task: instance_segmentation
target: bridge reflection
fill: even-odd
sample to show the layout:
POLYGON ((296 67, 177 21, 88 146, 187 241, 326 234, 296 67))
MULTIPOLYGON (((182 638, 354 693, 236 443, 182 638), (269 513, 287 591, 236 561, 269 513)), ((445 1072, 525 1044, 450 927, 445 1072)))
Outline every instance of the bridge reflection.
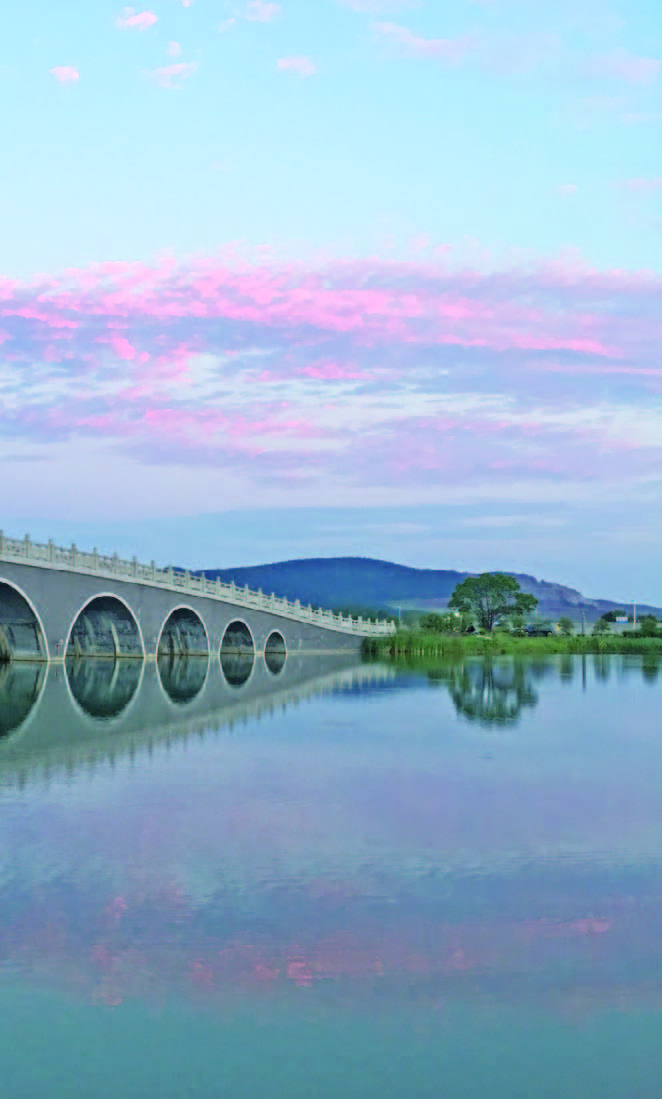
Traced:
POLYGON ((164 690, 171 701, 177 705, 186 705, 195 699, 204 688, 210 667, 210 661, 208 657, 194 657, 170 655, 166 656, 160 655, 157 662, 158 673, 164 690))
POLYGON ((156 662, 70 657, 63 666, 24 662, 0 666, 0 786, 80 768, 150 750, 159 742, 169 743, 228 727, 317 694, 357 687, 361 683, 380 682, 395 676, 395 671, 385 666, 361 664, 354 653, 288 655, 277 647, 262 656, 248 650, 225 651, 219 659, 162 652, 156 662))
POLYGON ((90 660, 78 659, 69 659, 66 663, 66 673, 72 696, 82 711, 90 717, 100 720, 105 720, 115 718, 124 712, 134 697, 139 685, 143 669, 142 663, 99 659, 90 660))
POLYGON ((584 687, 589 676, 597 686, 613 675, 623 679, 634 675, 648 685, 657 681, 662 664, 659 657, 564 657, 542 661, 482 660, 429 665, 412 663, 359 663, 353 653, 290 655, 276 642, 262 654, 237 647, 213 658, 162 652, 156 662, 69 658, 63 666, 24 662, 0 665, 0 783, 25 782, 34 774, 43 775, 151 749, 155 744, 220 730, 316 694, 382 683, 406 671, 426 674, 432 686, 445 688, 459 718, 485 728, 511 726, 540 702, 536 684, 549 676, 584 687))
POLYGON ((225 651, 221 649, 220 662, 223 675, 228 685, 233 688, 242 687, 248 683, 254 670, 255 660, 255 651, 225 651))
POLYGON ((46 678, 46 667, 42 664, 0 664, 0 738, 5 738, 20 728, 41 696, 46 678))

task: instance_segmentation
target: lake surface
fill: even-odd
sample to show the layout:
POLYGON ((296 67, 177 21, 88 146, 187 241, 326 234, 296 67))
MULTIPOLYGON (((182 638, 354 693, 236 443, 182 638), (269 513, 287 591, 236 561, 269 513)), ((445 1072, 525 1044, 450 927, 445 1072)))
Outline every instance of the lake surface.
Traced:
POLYGON ((662 1091, 662 685, 659 660, 633 657, 562 657, 516 663, 506 660, 398 669, 329 655, 266 663, 241 656, 228 662, 74 663, 68 667, 0 666, 0 1062, 6 1099, 181 1099, 439 1098, 476 1099, 658 1099, 662 1091))

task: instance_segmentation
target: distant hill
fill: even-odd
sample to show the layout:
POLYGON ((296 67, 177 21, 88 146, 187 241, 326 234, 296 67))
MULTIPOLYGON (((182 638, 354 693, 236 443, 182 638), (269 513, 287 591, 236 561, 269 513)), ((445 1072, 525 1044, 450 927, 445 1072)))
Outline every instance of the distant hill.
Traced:
MULTIPOLYGON (((456 585, 471 574, 452 570, 419 569, 379 560, 359 557, 340 557, 293 560, 255 566, 203 570, 207 576, 281 596, 327 607, 367 607, 392 611, 398 606, 431 610, 445 607, 456 585)), ((625 604, 603 599, 586 598, 581 592, 557 583, 540 580, 527 574, 509 573, 517 579, 523 590, 536 596, 539 601, 538 610, 543 615, 557 618, 563 614, 580 621, 583 612, 590 623, 607 611, 620 608, 625 604)), ((637 607, 639 613, 662 614, 662 609, 643 605, 637 607)))

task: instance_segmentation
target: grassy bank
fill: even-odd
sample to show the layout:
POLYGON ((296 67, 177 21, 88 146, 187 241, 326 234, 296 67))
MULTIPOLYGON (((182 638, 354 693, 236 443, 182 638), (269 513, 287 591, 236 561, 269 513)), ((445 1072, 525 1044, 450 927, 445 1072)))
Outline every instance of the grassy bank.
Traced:
POLYGON ((406 656, 429 657, 433 656, 457 658, 474 655, 525 655, 598 653, 603 654, 662 654, 662 638, 629 638, 622 635, 587 635, 539 637, 523 637, 500 633, 487 636, 438 634, 425 631, 399 630, 394 634, 381 638, 364 640, 363 650, 366 655, 387 657, 406 656))

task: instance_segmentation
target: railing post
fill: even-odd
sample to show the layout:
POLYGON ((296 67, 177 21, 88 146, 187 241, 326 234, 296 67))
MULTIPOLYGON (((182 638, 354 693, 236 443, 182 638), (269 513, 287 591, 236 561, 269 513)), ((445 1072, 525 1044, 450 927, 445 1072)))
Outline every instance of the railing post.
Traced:
POLYGON ((48 543, 49 553, 49 561, 52 563, 55 559, 55 544, 53 539, 49 539, 48 543))
POLYGON ((154 560, 152 560, 150 564, 151 570, 151 577, 152 581, 155 581, 156 577, 156 565, 154 560))
POLYGON ((0 530, 0 554, 4 554, 5 548, 5 537, 4 530, 0 530))
POLYGON ((216 581, 216 593, 218 597, 220 597, 221 591, 221 584, 220 577, 217 576, 216 581))
POLYGON ((263 603, 262 594, 262 590, 258 588, 258 607, 262 607, 263 603))
POLYGON ((28 560, 30 556, 30 535, 26 534, 24 538, 25 552, 25 556, 28 560))
POLYGON ((167 571, 168 579, 168 583, 172 586, 174 583, 173 570, 172 566, 170 566, 167 571))
POLYGON ((71 546, 72 566, 75 567, 77 562, 77 548, 75 543, 72 543, 71 546))
POLYGON ((184 585, 187 590, 190 589, 191 585, 191 576, 189 570, 186 570, 185 573, 185 585, 184 585))
POLYGON ((94 571, 98 571, 98 551, 97 547, 94 547, 92 557, 93 555, 93 567, 94 571))
POLYGON ((138 560, 135 554, 132 558, 132 572, 134 577, 136 577, 138 572, 138 560))

